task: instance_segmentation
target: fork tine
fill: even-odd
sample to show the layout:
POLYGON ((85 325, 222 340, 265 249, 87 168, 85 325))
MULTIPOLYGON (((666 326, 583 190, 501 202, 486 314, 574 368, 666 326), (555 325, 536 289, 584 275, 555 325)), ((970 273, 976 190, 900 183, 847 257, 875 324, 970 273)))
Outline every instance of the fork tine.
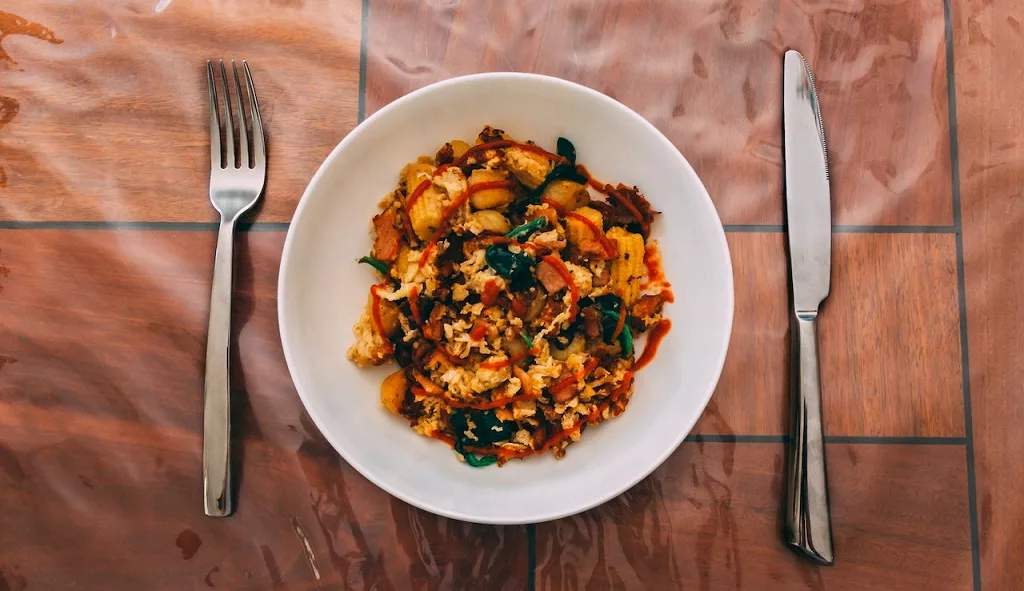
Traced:
POLYGON ((249 169, 249 150, 248 148, 249 138, 244 111, 244 104, 242 92, 240 85, 238 72, 234 59, 231 63, 235 89, 235 95, 237 98, 237 111, 239 123, 239 158, 240 168, 249 169))
POLYGON ((210 136, 211 166, 214 168, 222 168, 221 137, 221 131, 219 115, 219 108, 216 95, 214 69, 210 60, 207 60, 207 66, 209 97, 210 119, 210 136))
POLYGON ((243 67, 252 114, 253 146, 253 160, 255 169, 265 168, 266 162, 266 154, 264 133, 256 95, 250 71, 247 62, 243 60, 243 67))
POLYGON ((223 60, 220 60, 221 84, 224 96, 225 137, 226 141, 226 159, 227 167, 232 168, 236 168, 236 144, 234 130, 234 122, 232 113, 230 93, 225 66, 223 60))

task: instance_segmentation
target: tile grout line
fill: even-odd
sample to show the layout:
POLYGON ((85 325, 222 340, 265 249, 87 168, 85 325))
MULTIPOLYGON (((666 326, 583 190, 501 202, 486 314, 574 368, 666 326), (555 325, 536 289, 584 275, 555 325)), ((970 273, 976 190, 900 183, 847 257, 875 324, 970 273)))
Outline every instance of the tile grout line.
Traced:
POLYGON ((360 45, 359 68, 357 123, 361 123, 365 118, 366 94, 366 80, 368 56, 369 5, 369 0, 362 0, 360 31, 360 45))
MULTIPOLYGON (((829 435, 825 437, 826 444, 863 444, 886 445, 937 445, 958 446, 967 445, 967 437, 894 436, 844 436, 829 435)), ((787 443, 790 438, 786 435, 701 434, 690 434, 683 440, 689 443, 731 443, 772 444, 787 443)))
POLYGON ((968 345, 966 288, 963 243, 963 223, 960 184, 958 126, 956 104, 954 45, 951 0, 943 0, 943 9, 945 28, 947 89, 947 106, 949 121, 952 209, 955 233, 961 362, 962 386, 964 412, 965 454, 967 473, 969 522, 971 545, 973 590, 978 591, 982 589, 979 533, 977 513, 977 494, 974 449, 969 356, 968 345))

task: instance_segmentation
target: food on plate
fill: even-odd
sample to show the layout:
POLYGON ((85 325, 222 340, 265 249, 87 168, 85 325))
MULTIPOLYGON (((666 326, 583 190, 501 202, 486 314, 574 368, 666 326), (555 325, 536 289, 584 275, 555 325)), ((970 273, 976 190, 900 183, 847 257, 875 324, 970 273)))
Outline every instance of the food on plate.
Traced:
POLYGON ((356 340, 347 355, 361 367, 396 362, 399 368, 381 384, 381 404, 406 420, 417 433, 446 442, 471 466, 482 466, 549 452, 561 459, 569 445, 580 440, 585 429, 622 414, 632 396, 634 373, 649 361, 671 325, 662 315, 664 304, 674 301, 669 282, 664 277, 656 244, 649 235, 658 215, 637 187, 599 183, 576 160, 576 149, 568 139, 558 138, 556 153, 513 138, 501 130, 486 126, 472 144, 457 139, 443 145, 433 157, 422 156, 399 171, 397 188, 380 202, 380 211, 373 219, 373 251, 359 260, 376 270, 379 281, 370 287, 367 305, 354 329, 356 340), (634 340, 648 332, 645 351, 635 351, 634 340))

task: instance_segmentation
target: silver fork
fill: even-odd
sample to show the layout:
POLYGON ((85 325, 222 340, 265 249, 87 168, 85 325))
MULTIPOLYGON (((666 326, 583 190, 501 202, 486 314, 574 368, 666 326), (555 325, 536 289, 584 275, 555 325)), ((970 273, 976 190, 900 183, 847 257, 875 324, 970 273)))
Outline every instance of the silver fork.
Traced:
POLYGON ((266 175, 266 154, 263 130, 253 83, 247 63, 242 62, 251 115, 248 130, 238 68, 231 61, 238 118, 232 114, 232 101, 227 72, 223 61, 219 61, 221 104, 218 98, 218 89, 213 62, 206 61, 209 86, 211 163, 210 200, 221 216, 214 266, 207 346, 204 401, 203 471, 205 511, 208 516, 229 516, 233 510, 230 467, 230 389, 229 376, 231 305, 233 269, 233 235, 237 220, 257 202, 265 187, 266 175))

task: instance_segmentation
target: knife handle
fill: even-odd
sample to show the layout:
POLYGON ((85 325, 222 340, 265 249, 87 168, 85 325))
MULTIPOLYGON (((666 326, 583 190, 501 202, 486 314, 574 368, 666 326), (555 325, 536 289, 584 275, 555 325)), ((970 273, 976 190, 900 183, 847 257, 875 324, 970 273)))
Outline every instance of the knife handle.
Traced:
POLYGON ((825 453, 822 420, 819 364, 816 331, 816 314, 797 313, 798 377, 793 399, 794 415, 789 457, 786 524, 787 543, 813 560, 824 565, 833 565, 834 555, 827 486, 825 453))

